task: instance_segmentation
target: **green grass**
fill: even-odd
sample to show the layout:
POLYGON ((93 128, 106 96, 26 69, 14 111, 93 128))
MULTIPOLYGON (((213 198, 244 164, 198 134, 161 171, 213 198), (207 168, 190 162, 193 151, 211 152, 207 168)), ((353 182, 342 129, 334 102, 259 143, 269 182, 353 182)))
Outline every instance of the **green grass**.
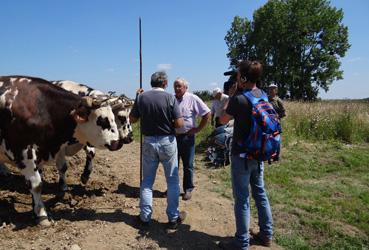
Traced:
MULTIPOLYGON (((315 143, 298 142, 283 146, 283 153, 281 161, 266 167, 265 174, 265 182, 273 212, 276 242, 287 249, 364 249, 369 248, 369 144, 363 144, 352 146, 336 143, 315 143)), ((231 198, 232 196, 229 167, 221 169, 203 170, 210 172, 210 179, 216 183, 214 190, 225 197, 231 198)), ((256 209, 252 201, 252 210, 253 218, 257 218, 256 209)))
MULTIPOLYGON (((283 120, 282 149, 281 161, 266 168, 265 175, 265 181, 273 212, 275 228, 275 238, 277 243, 287 249, 369 249, 369 104, 365 102, 340 102, 292 103, 286 103, 287 111, 287 118, 283 120)), ((202 168, 216 184, 214 190, 225 197, 232 198, 232 194, 229 167, 219 169, 202 168)), ((257 218, 256 208, 251 201, 253 218, 257 218)), ((197 137, 206 138, 207 132, 197 137)), ((204 152, 199 150, 198 154, 204 152)))

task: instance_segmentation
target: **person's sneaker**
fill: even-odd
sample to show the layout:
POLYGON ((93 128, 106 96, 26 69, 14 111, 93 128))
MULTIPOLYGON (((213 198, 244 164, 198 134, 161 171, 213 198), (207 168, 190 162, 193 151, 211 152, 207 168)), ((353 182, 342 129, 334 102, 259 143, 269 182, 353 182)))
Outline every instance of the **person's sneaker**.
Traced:
POLYGON ((190 191, 186 191, 183 196, 182 199, 185 200, 190 200, 192 196, 192 192, 190 191))
POLYGON ((218 245, 221 249, 228 250, 236 250, 241 249, 235 242, 234 240, 230 240, 228 241, 220 241, 218 245))
POLYGON ((183 223, 183 222, 186 218, 187 217, 187 213, 185 211, 181 211, 178 217, 175 221, 169 221, 167 225, 167 229, 172 230, 173 230, 177 229, 179 225, 183 223))
POLYGON ((250 232, 250 234, 253 238, 254 239, 258 242, 263 246, 270 247, 272 242, 272 239, 264 235, 260 232, 257 232, 251 229, 250 232))

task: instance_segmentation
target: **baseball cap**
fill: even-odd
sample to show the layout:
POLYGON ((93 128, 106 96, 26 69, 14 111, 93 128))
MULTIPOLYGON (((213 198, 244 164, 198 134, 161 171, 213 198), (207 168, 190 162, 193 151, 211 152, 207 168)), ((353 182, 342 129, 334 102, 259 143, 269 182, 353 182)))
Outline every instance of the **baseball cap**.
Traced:
POLYGON ((223 91, 218 87, 214 89, 213 92, 212 91, 214 97, 219 93, 220 93, 223 91))
POLYGON ((275 84, 271 84, 267 87, 272 88, 277 88, 279 87, 275 84))

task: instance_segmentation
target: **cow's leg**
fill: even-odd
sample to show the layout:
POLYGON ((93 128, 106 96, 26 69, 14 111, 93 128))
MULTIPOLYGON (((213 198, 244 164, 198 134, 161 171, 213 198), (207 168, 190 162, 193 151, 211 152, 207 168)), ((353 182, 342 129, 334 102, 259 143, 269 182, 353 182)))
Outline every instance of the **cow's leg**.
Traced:
POLYGON ((85 145, 84 149, 86 153, 86 161, 85 165, 84 170, 81 176, 81 182, 84 184, 86 184, 89 179, 90 175, 92 171, 93 166, 92 162, 94 158, 95 154, 95 149, 94 147, 86 146, 85 145))
POLYGON ((33 210, 38 219, 38 223, 42 226, 50 226, 51 224, 48 219, 46 210, 44 205, 42 201, 41 193, 42 189, 42 182, 40 173, 38 172, 38 168, 36 162, 37 162, 35 149, 31 147, 23 151, 23 159, 18 163, 18 167, 21 169, 21 173, 24 175, 31 192, 33 200, 33 210))
POLYGON ((65 150, 63 149, 62 148, 56 156, 56 165, 58 170, 59 176, 59 189, 64 192, 68 190, 68 187, 66 183, 65 173, 66 173, 68 167, 67 164, 65 156, 65 150))

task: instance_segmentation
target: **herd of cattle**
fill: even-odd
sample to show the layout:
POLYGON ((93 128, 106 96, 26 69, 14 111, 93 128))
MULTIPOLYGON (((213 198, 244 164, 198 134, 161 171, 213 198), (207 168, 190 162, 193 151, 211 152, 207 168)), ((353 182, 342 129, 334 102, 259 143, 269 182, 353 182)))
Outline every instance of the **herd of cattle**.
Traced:
POLYGON ((81 84, 69 81, 48 81, 39 78, 24 76, 2 76, 0 80, 0 163, 8 163, 17 167, 25 178, 33 199, 33 210, 40 225, 45 226, 50 225, 46 210, 41 198, 42 179, 40 173, 40 168, 43 163, 55 160, 59 175, 59 185, 62 190, 66 190, 65 174, 67 167, 65 156, 72 156, 84 147, 86 154, 86 164, 81 179, 83 183, 87 182, 92 169, 92 161, 95 154, 94 147, 114 151, 118 150, 125 144, 132 142, 133 138, 132 129, 128 117, 133 101, 124 96, 118 96, 108 95, 81 84))

